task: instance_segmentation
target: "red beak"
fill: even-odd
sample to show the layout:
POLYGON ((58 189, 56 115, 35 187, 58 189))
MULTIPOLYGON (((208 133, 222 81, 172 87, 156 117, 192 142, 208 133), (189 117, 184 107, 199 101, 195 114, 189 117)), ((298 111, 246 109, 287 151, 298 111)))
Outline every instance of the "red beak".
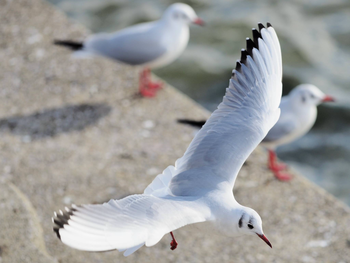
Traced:
POLYGON ((326 95, 322 100, 322 102, 334 102, 335 101, 334 98, 328 95, 326 95))
POLYGON ((193 23, 201 26, 205 26, 203 25, 205 24, 203 20, 199 18, 196 18, 193 22, 193 23))
POLYGON ((267 246, 268 244, 272 249, 272 246, 270 242, 265 235, 261 235, 257 234, 262 240, 266 242, 267 246))

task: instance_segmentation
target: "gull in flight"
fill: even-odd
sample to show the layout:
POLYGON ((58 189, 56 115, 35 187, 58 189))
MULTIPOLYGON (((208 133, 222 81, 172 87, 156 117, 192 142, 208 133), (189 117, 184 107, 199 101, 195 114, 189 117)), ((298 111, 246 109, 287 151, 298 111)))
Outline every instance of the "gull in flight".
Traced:
MULTIPOLYGON (((284 163, 277 164, 275 149, 279 146, 290 143, 306 134, 312 127, 316 121, 317 113, 317 106, 321 103, 335 101, 330 95, 326 95, 315 86, 310 84, 301 84, 294 88, 289 95, 283 97, 280 106, 281 112, 279 120, 271 129, 263 140, 261 145, 268 149, 269 154, 268 161, 268 168, 272 171, 276 178, 282 181, 288 181, 293 177, 282 170, 288 168, 284 163)), ((192 126, 201 128, 204 124, 206 120, 198 121, 187 119, 179 119, 178 123, 188 124, 192 126)))
POLYGON ((282 65, 280 45, 274 28, 268 23, 266 27, 259 23, 259 30, 253 28, 253 40, 247 38, 247 47, 241 51, 241 59, 237 63, 222 102, 197 134, 182 157, 176 161, 175 166, 170 166, 154 179, 142 194, 131 195, 119 200, 112 200, 103 204, 73 206, 55 214, 53 221, 54 225, 53 229, 59 239, 65 244, 76 249, 88 251, 104 251, 118 249, 128 256, 143 246, 149 247, 158 243, 166 233, 170 233, 172 237, 171 249, 175 249, 177 244, 172 231, 189 224, 209 222, 222 234, 233 238, 243 234, 259 237, 272 248, 271 244, 263 232, 261 216, 251 208, 243 206, 236 201, 232 191, 237 176, 244 162, 277 121, 280 114, 279 106, 282 92, 282 65))
POLYGON ((157 21, 139 24, 124 29, 113 33, 102 33, 92 35, 83 42, 78 42, 67 40, 55 40, 53 44, 64 46, 75 51, 76 57, 88 57, 97 55, 106 57, 124 63, 131 65, 137 65, 143 67, 139 80, 139 88, 140 94, 146 97, 151 97, 155 96, 157 90, 162 87, 162 83, 151 82, 150 69, 166 66, 178 58, 182 53, 186 47, 189 40, 189 24, 194 23, 202 26, 204 23, 196 14, 194 10, 186 4, 180 3, 174 3, 166 9, 161 19, 157 21))

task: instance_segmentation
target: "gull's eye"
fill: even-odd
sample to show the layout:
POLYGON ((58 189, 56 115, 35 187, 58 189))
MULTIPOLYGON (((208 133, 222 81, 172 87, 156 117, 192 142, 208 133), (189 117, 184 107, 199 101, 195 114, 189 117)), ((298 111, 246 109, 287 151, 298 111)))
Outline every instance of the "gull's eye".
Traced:
POLYGON ((314 99, 315 97, 313 93, 312 95, 311 93, 310 98, 314 99))
POLYGON ((247 225, 249 229, 253 229, 254 227, 251 223, 247 223, 249 224, 247 225))

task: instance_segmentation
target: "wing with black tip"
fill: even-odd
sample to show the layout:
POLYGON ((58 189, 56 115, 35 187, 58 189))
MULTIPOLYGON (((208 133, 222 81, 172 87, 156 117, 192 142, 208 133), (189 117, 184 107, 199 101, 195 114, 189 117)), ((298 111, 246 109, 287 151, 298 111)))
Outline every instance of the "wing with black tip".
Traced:
POLYGON ((282 92, 282 65, 280 45, 276 33, 270 23, 265 27, 259 23, 259 31, 253 28, 253 39, 247 39, 247 48, 241 52, 241 60, 236 62, 236 68, 233 72, 222 103, 218 107, 195 137, 183 157, 177 161, 170 185, 171 192, 175 195, 194 195, 220 187, 227 184, 232 188, 238 173, 245 160, 262 140, 277 121, 280 114, 279 106, 282 92))
POLYGON ((124 251, 124 255, 128 256, 144 245, 148 246, 152 246, 159 242, 164 235, 180 227, 194 223, 206 221, 206 208, 196 204, 194 208, 193 202, 184 198, 179 201, 175 200, 158 198, 150 195, 132 195, 120 200, 111 200, 107 203, 95 205, 89 205, 75 206, 55 214, 53 219, 54 227, 53 229, 59 239, 65 244, 76 249, 87 251, 102 251, 115 250, 124 251))

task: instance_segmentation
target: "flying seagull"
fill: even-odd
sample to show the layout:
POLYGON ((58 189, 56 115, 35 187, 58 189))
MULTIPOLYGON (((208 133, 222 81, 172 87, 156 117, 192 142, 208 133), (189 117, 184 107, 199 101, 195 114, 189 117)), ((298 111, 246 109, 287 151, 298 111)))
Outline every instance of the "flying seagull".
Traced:
POLYGON ((146 97, 151 97, 155 96, 157 90, 162 87, 162 83, 156 83, 151 81, 150 69, 162 67, 171 63, 179 57, 186 47, 189 39, 189 24, 194 23, 202 26, 205 23, 198 17, 193 9, 189 5, 181 3, 174 3, 166 9, 161 19, 157 21, 139 24, 124 29, 113 33, 101 33, 92 35, 83 42, 78 42, 67 40, 55 40, 53 44, 64 46, 75 51, 75 55, 79 57, 86 57, 99 55, 131 65, 137 65, 143 67, 139 80, 139 88, 140 94, 146 97))
MULTIPOLYGON (((335 100, 331 96, 326 95, 315 86, 310 84, 301 84, 294 88, 289 95, 283 97, 280 104, 281 114, 279 120, 262 141, 261 145, 268 149, 269 154, 268 161, 268 168, 272 171, 276 178, 282 181, 288 181, 293 177, 282 170, 288 168, 284 163, 277 164, 275 149, 279 146, 290 143, 306 134, 312 127, 316 121, 317 113, 317 105, 324 102, 330 102, 335 100)), ((178 122, 200 128, 205 124, 205 120, 198 121, 189 119, 179 119, 178 122)))
POLYGON ((240 205, 235 199, 232 191, 237 176, 244 162, 277 121, 280 114, 279 106, 282 92, 282 66, 280 45, 274 28, 268 23, 266 28, 259 23, 259 31, 253 28, 253 40, 247 38, 247 47, 241 51, 241 59, 237 62, 222 102, 197 134, 182 157, 176 161, 175 166, 170 166, 154 179, 142 194, 135 194, 119 200, 111 200, 105 204, 73 206, 54 215, 54 231, 63 243, 77 249, 89 251, 104 251, 118 249, 128 256, 143 246, 152 246, 158 243, 167 232, 172 235, 171 249, 175 249, 177 244, 172 231, 189 224, 208 221, 222 234, 232 237, 244 234, 259 237, 272 248, 271 244, 263 232, 261 216, 251 208, 240 205))

